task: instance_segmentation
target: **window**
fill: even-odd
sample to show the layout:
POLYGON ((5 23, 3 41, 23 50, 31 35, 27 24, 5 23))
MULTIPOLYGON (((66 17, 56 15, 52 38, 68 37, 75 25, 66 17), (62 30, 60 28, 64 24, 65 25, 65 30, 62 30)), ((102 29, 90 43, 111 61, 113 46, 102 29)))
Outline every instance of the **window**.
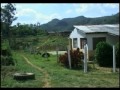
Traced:
POLYGON ((81 49, 83 49, 85 44, 87 44, 87 39, 85 38, 80 38, 80 41, 81 49))
POLYGON ((77 48, 78 47, 77 42, 77 38, 73 38, 73 48, 77 48))

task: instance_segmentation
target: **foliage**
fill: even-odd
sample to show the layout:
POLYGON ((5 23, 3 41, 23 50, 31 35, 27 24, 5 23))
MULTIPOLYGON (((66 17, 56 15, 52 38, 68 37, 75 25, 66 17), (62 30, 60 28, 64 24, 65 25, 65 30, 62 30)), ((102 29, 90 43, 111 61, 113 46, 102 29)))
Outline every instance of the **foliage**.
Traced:
POLYGON ((1 53, 1 65, 7 66, 12 65, 14 65, 15 64, 10 50, 8 47, 8 49, 2 50, 1 53))
POLYGON ((111 67, 112 65, 112 60, 113 62, 112 58, 112 54, 113 50, 112 49, 112 45, 111 47, 108 43, 104 42, 99 42, 96 47, 95 52, 95 57, 97 61, 97 62, 99 65, 100 66, 107 67, 111 67))
POLYGON ((1 18, 2 22, 4 22, 10 26, 11 25, 13 21, 17 19, 18 18, 13 15, 15 15, 15 11, 16 9, 13 4, 9 3, 7 4, 2 8, 1 9, 1 18))
MULTIPOLYGON (((81 63, 82 63, 81 60, 81 59, 83 56, 82 52, 79 51, 79 48, 76 48, 78 49, 73 51, 71 50, 70 49, 71 62, 72 69, 73 68, 78 68, 81 63)), ((63 54, 65 55, 60 55, 59 60, 59 62, 63 64, 64 66, 68 67, 69 66, 68 57, 68 53, 63 54)))
POLYGON ((115 49, 116 53, 116 66, 119 67, 120 67, 119 56, 119 43, 117 43, 116 46, 116 51, 115 49))
POLYGON ((39 23, 35 24, 23 24, 23 25, 19 23, 16 24, 18 25, 14 25, 11 29, 14 36, 15 35, 18 37, 24 37, 32 35, 32 36, 41 35, 45 35, 48 33, 44 30, 42 30, 41 31, 40 26, 36 25, 39 23))
POLYGON ((56 50, 56 47, 60 48, 58 49, 62 51, 66 50, 66 45, 68 45, 68 43, 67 39, 68 41, 67 37, 57 36, 48 35, 48 36, 41 37, 39 40, 39 45, 38 43, 39 47, 39 50, 56 50))
POLYGON ((9 3, 7 4, 1 8, 1 20, 2 30, 2 34, 8 37, 10 48, 11 46, 11 32, 10 27, 13 21, 17 19, 18 18, 14 16, 15 14, 16 9, 13 4, 9 3), (3 31, 4 29, 5 31, 6 32, 3 31), (5 26, 4 27, 4 25, 5 25, 5 26))

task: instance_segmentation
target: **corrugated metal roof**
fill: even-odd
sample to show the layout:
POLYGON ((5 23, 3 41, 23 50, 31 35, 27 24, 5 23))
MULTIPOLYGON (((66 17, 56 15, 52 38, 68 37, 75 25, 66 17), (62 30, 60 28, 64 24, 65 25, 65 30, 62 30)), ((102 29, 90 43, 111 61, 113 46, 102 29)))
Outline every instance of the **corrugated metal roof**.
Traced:
POLYGON ((111 24, 113 25, 109 24, 104 24, 106 25, 74 25, 74 27, 80 30, 85 33, 89 33, 100 32, 108 32, 110 34, 119 35, 119 24, 111 24))

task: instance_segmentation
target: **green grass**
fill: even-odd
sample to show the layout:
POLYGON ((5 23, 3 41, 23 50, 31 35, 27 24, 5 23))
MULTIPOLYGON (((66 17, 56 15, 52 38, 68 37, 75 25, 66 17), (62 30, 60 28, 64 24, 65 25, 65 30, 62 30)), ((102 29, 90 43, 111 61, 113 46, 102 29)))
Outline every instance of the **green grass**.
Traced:
POLYGON ((96 65, 96 69, 88 69, 90 70, 86 73, 84 73, 82 68, 78 70, 73 70, 75 69, 70 70, 70 69, 64 67, 57 63, 56 56, 52 55, 48 58, 48 60, 45 58, 43 58, 39 55, 35 55, 27 53, 21 52, 18 53, 17 51, 16 56, 14 52, 14 57, 15 57, 18 63, 17 62, 16 69, 19 72, 27 71, 25 72, 31 72, 35 73, 36 77, 36 80, 31 80, 23 82, 19 82, 15 80, 10 76, 6 78, 4 82, 2 82, 2 86, 5 87, 41 87, 43 86, 43 82, 42 82, 44 78, 44 74, 41 72, 35 69, 26 63, 20 55, 22 54, 23 55, 29 59, 31 63, 32 62, 35 65, 42 68, 43 69, 48 72, 49 76, 49 80, 51 87, 119 87, 119 74, 118 72, 114 73, 111 72, 111 68, 110 67, 106 73, 106 68, 99 69, 101 68, 99 67, 98 69, 96 65))
MULTIPOLYGON (((14 54, 16 53, 12 54, 14 55, 14 60, 15 58, 17 62, 16 66, 13 66, 12 67, 16 68, 14 69, 16 70, 9 71, 7 72, 11 72, 5 77, 5 80, 1 83, 1 87, 12 87, 10 88, 19 87, 31 87, 29 88, 36 87, 42 87, 43 85, 43 74, 41 72, 37 72, 39 71, 35 69, 26 63, 26 61, 22 58, 24 57, 21 57, 19 53, 14 54), (30 72, 35 73, 35 80, 22 81, 18 81, 14 80, 12 75, 16 72, 22 72, 20 73, 26 72, 30 72)), ((12 69, 11 66, 10 66, 6 66, 6 67, 4 70, 8 69, 7 68, 12 69)))
POLYGON ((56 45, 59 45, 63 47, 61 48, 66 48, 67 44, 68 46, 68 41, 67 37, 59 36, 54 36, 49 35, 45 36, 29 36, 21 38, 17 38, 16 40, 19 41, 21 41, 25 43, 31 43, 32 44, 35 38, 36 39, 37 37, 38 41, 39 42, 35 42, 37 43, 32 46, 39 47, 41 51, 42 50, 44 50, 42 49, 49 50, 55 50, 56 48, 55 49, 56 45))
POLYGON ((118 87, 119 85, 119 75, 120 74, 116 73, 115 74, 111 72, 107 73, 99 70, 92 70, 90 71, 86 74, 84 74, 83 69, 77 70, 71 70, 61 66, 61 65, 57 63, 56 56, 51 56, 48 61, 44 58, 41 57, 37 55, 33 56, 35 55, 24 54, 30 59, 32 63, 45 69, 49 74, 51 79, 52 85, 54 87, 72 87, 70 86, 75 87, 118 87))

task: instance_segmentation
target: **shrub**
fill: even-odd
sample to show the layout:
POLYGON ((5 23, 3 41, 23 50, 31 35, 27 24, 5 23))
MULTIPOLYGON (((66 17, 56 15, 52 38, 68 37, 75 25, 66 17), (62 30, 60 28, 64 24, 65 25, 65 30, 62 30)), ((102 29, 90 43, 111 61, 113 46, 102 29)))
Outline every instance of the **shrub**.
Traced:
POLYGON ((14 65, 14 62, 12 56, 1 56, 1 65, 7 66, 11 65, 14 65))
POLYGON ((5 65, 6 66, 10 65, 14 65, 14 62, 12 56, 11 50, 9 48, 1 50, 1 65, 5 65))
POLYGON ((116 51, 115 49, 116 53, 116 66, 119 67, 120 67, 119 60, 119 43, 117 43, 115 47, 116 47, 116 51))
POLYGON ((2 50, 1 51, 1 55, 6 56, 11 56, 12 55, 10 49, 4 49, 2 50))
POLYGON ((113 50, 112 49, 112 45, 111 47, 108 43, 104 42, 99 42, 96 47, 95 52, 95 57, 97 61, 97 62, 99 65, 100 66, 107 67, 111 67, 113 62, 112 58, 113 59, 112 57, 113 55, 112 54, 113 50))
POLYGON ((68 54, 66 52, 64 55, 60 55, 59 58, 59 63, 61 63, 65 66, 68 67, 69 63, 68 65, 68 54))
MULTIPOLYGON (((83 59, 83 53, 79 51, 79 48, 76 48, 78 49, 73 51, 71 50, 70 49, 71 62, 72 69, 73 68, 78 68, 81 62, 82 65, 81 60, 82 57, 83 59)), ((64 66, 68 67, 69 66, 68 57, 68 53, 63 54, 65 55, 60 55, 59 58, 59 62, 63 64, 64 66)))

